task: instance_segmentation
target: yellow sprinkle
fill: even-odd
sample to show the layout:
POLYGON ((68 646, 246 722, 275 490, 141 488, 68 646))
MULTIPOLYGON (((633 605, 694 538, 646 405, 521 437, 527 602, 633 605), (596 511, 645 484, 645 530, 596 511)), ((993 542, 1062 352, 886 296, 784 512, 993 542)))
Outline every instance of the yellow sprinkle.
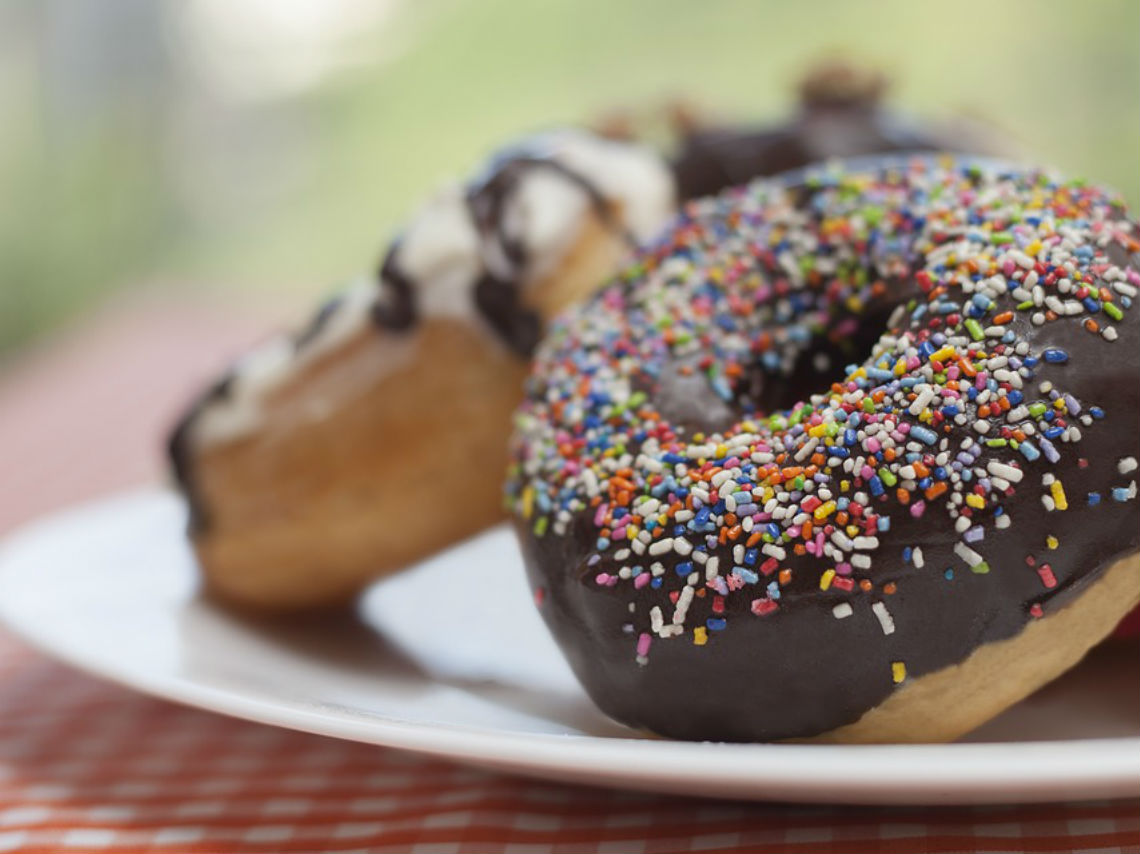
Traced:
POLYGON ((900 661, 895 661, 891 663, 892 680, 896 685, 904 681, 906 677, 906 667, 904 662, 900 661))
POLYGON ((1067 510, 1068 506, 1067 500, 1061 480, 1055 480, 1051 485, 1051 491, 1056 509, 1062 511, 1067 510))
POLYGON ((822 520, 830 516, 835 511, 837 506, 835 501, 830 500, 823 503, 814 510, 813 515, 816 520, 822 520))
POLYGON ((693 631, 693 643, 698 646, 702 646, 706 644, 708 639, 707 629, 704 627, 696 627, 693 631))
POLYGON ((823 437, 827 431, 827 427, 824 423, 813 427, 809 428, 808 432, 809 436, 816 437, 823 437))
POLYGON ((820 589, 824 591, 828 590, 836 573, 834 569, 828 569, 821 574, 819 585, 820 589))
POLYGON ((628 540, 632 541, 636 538, 639 531, 636 525, 630 524, 627 528, 627 536, 628 540))
POLYGON ((718 458, 723 458, 727 456, 728 451, 727 446, 723 444, 719 444, 716 449, 716 454, 714 455, 718 458))
POLYGON ((907 372, 906 363, 905 359, 900 357, 894 366, 893 371, 896 376, 901 376, 907 372))
POLYGON ((846 532, 849 537, 853 537, 859 534, 860 530, 858 526, 853 524, 849 524, 846 528, 846 532))
POLYGON ((981 496, 974 493, 970 493, 966 495, 965 502, 971 507, 979 509, 984 508, 985 502, 981 496))
POLYGON ((850 490, 850 480, 842 480, 840 483, 840 488, 842 492, 846 492, 850 490))
POLYGON ((533 513, 534 493, 534 488, 529 486, 524 489, 522 496, 522 514, 524 519, 529 519, 533 513))
POLYGON ((1035 240, 1024 249, 1025 253, 1031 257, 1035 257, 1042 249, 1042 245, 1039 240, 1035 240))
POLYGON ((1046 543, 1047 547, 1051 550, 1055 550, 1058 546, 1059 542, 1057 538, 1051 535, 1046 537, 1046 543))
POLYGON ((931 360, 943 362, 955 357, 956 353, 955 347, 946 346, 931 354, 930 358, 931 360))

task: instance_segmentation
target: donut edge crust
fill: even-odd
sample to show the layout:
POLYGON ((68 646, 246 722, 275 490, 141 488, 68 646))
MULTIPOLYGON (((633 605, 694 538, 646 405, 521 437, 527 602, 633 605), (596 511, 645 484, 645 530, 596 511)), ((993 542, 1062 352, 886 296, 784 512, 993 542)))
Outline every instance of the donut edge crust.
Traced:
MULTIPOLYGON (((406 336, 370 327, 296 376, 269 399, 263 428, 245 439, 196 452, 192 462, 210 522, 190 535, 208 596, 240 611, 267 613, 340 607, 352 601, 365 587, 504 519, 500 473, 506 469, 511 415, 521 399, 527 362, 506 349, 490 332, 458 319, 432 317, 406 336), (467 514, 418 526, 413 506, 432 501, 432 491, 443 481, 472 499, 467 514), (338 386, 328 416, 310 421, 295 416, 314 387, 338 386), (368 366, 384 360, 390 354, 390 372, 378 377, 368 366), (348 459, 346 448, 359 455, 348 459)), ((556 268, 531 286, 524 298, 546 318, 590 292, 618 263, 625 245, 591 216, 556 268)))
POLYGON ((960 663, 914 679, 856 721, 807 739, 792 739, 788 741, 823 743, 920 743, 952 741, 973 730, 1078 664, 1092 647, 1109 635, 1118 623, 1140 600, 1140 555, 1131 554, 1115 562, 1072 601, 1055 612, 1032 621, 1015 637, 981 646, 960 663))

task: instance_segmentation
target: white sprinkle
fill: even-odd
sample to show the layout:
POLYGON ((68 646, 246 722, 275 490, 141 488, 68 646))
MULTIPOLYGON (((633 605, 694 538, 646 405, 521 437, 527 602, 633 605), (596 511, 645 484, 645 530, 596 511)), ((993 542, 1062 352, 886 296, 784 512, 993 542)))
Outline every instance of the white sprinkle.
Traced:
POLYGON ((877 618, 883 631, 884 635, 891 635, 895 630, 895 625, 891 615, 883 602, 879 601, 872 604, 872 610, 877 618))
POLYGON ((912 403, 909 409, 910 414, 917 416, 925 410, 934 398, 935 394, 933 386, 929 385, 923 385, 916 398, 912 403))
POLYGON ((924 559, 922 551, 920 547, 913 548, 912 559, 913 563, 916 568, 922 568, 924 565, 924 559))
POLYGON ((693 546, 688 540, 681 537, 676 537, 673 541, 674 548, 677 553, 682 556, 688 556, 693 550, 693 546))
POLYGON ((660 606, 655 606, 650 610, 651 629, 654 633, 659 634, 664 625, 663 615, 660 606))
POLYGON ((686 586, 681 590, 672 620, 674 624, 679 625, 683 624, 689 607, 694 595, 694 587, 686 586))
POLYGON ((1010 527, 1011 519, 1008 513, 1004 513, 995 519, 995 526, 999 529, 1004 529, 1010 527))
POLYGON ((673 551, 674 545, 674 539, 668 538, 651 543, 648 548, 650 556, 659 556, 673 551))
POLYGON ((959 541, 954 546, 954 553, 959 557, 971 568, 984 562, 983 557, 963 542, 959 541))
POLYGON ((1016 483, 1021 481, 1024 475, 1023 471, 1013 466, 996 461, 992 461, 987 464, 987 470, 990 474, 1004 479, 1012 483, 1016 483))
POLYGON ((837 619, 843 619, 849 617, 853 612, 852 606, 848 603, 844 602, 834 606, 832 610, 833 616, 837 619))
POLYGON ((1120 460, 1117 467, 1120 474, 1127 474, 1136 470, 1138 466, 1138 460, 1134 457, 1130 456, 1120 460))
POLYGON ((706 581, 710 581, 714 579, 718 576, 719 558, 714 556, 708 558, 705 567, 705 575, 706 581))

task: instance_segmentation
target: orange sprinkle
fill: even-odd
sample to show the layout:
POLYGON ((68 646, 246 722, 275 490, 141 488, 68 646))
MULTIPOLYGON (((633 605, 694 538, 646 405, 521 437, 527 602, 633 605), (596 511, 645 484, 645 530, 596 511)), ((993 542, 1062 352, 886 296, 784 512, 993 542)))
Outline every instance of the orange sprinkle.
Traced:
POLYGON ((948 488, 946 482, 936 482, 929 487, 924 491, 924 495, 928 500, 932 500, 946 492, 948 488))

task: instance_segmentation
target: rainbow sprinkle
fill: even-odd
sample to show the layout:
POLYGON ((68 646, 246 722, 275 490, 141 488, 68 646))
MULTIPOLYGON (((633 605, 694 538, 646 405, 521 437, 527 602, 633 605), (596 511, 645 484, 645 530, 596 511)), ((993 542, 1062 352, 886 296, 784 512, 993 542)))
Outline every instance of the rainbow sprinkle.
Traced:
MULTIPOLYGON (((1025 484, 1029 467, 1052 465, 1103 413, 1041 377, 1061 381, 1072 354, 1052 347, 1034 353, 1020 330, 1080 314, 1087 332, 1109 342, 1140 287, 1140 275, 1108 261, 1106 245, 1140 250, 1116 198, 1082 183, 1062 183, 1040 172, 1008 172, 919 161, 866 173, 821 172, 810 179, 810 205, 800 209, 793 191, 764 180, 689 204, 671 231, 586 306, 559 320, 541 347, 517 424, 507 502, 537 535, 567 535, 579 514, 590 520, 597 540, 584 561, 595 584, 655 594, 653 610, 630 653, 645 664, 653 640, 687 637, 698 646, 714 643, 734 619, 773 619, 793 578, 806 573, 811 585, 835 597, 836 620, 868 607, 887 636, 896 625, 882 598, 896 589, 874 571, 899 566, 899 554, 882 546, 893 525, 938 513, 957 534, 957 568, 985 575, 985 534, 1012 524, 1006 501, 1025 484), (843 378, 785 409, 761 413, 752 398, 756 381, 780 383, 822 342, 856 335, 861 319, 899 302, 867 361, 832 373, 843 378), (659 391, 711 388, 710 412, 686 412, 659 391), (719 433, 700 428, 706 417, 727 427, 719 433), (743 596, 747 611, 725 607, 743 596)), ((1049 511, 1066 511, 1072 496, 1046 471, 1042 501, 1049 511)), ((905 562, 924 567, 921 549, 906 547, 905 562)), ((893 683, 906 680, 905 662, 890 662, 893 683)), ((1046 589, 1057 583, 1046 564, 1036 569, 1046 589)), ((1135 483, 1105 493, 1134 499, 1135 483)), ((1120 462, 1121 475, 1137 469, 1132 458, 1120 462)), ((955 566, 929 570, 952 580, 955 566)))

